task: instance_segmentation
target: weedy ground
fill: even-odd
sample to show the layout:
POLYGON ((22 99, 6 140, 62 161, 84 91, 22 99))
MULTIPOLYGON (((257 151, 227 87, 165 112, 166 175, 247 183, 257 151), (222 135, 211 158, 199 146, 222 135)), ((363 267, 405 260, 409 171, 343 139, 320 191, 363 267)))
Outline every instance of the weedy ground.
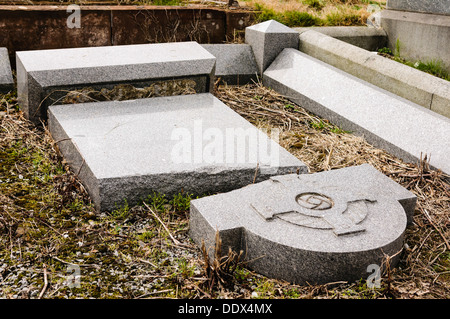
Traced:
POLYGON ((215 93, 226 104, 258 127, 280 129, 280 144, 304 162, 315 172, 368 163, 416 194, 418 198, 413 224, 407 228, 405 244, 398 267, 383 272, 380 288, 368 288, 366 278, 353 282, 342 282, 319 285, 294 285, 262 276, 247 268, 245 262, 237 252, 225 252, 224 257, 208 263, 204 257, 204 250, 214 247, 197 247, 188 236, 190 195, 182 193, 172 198, 159 194, 151 194, 139 205, 131 207, 126 204, 107 214, 96 214, 86 191, 76 176, 63 160, 45 126, 38 128, 28 122, 19 109, 15 92, 0 96, 0 297, 7 298, 230 298, 450 298, 450 189, 442 173, 429 168, 426 158, 416 165, 408 164, 369 144, 363 139, 341 129, 326 120, 313 115, 273 91, 258 84, 237 87, 222 85, 217 87, 215 93))
POLYGON ((243 7, 248 7, 256 10, 257 20, 262 21, 273 19, 282 23, 290 27, 323 26, 337 26, 366 25, 367 18, 375 11, 383 9, 386 5, 386 1, 375 0, 243 0, 241 3, 243 7))
MULTIPOLYGON (((239 7, 234 9, 255 11, 258 22, 273 19, 292 27, 312 26, 365 25, 367 19, 374 10, 385 8, 386 4, 386 0, 238 0, 239 7)), ((103 5, 101 4, 124 5, 145 5, 168 6, 202 6, 227 8, 230 0, 57 0, 0 0, 1 4, 16 4, 33 5, 54 4, 103 5)))
POLYGON ((400 51, 401 44, 399 40, 397 39, 396 47, 393 52, 390 48, 385 47, 378 50, 378 54, 385 57, 417 69, 435 76, 445 80, 450 81, 450 73, 444 68, 442 60, 412 61, 407 59, 401 56, 400 51))

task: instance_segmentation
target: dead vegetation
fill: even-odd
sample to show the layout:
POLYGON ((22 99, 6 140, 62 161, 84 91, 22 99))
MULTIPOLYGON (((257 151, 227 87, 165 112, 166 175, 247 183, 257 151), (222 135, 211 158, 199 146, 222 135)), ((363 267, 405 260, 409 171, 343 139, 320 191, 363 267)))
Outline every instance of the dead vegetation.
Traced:
POLYGON ((442 172, 430 169, 426 158, 416 165, 408 164, 365 142, 361 137, 357 137, 311 114, 262 85, 257 84, 238 87, 220 86, 215 93, 221 100, 258 127, 280 129, 280 144, 306 163, 313 172, 366 163, 370 164, 417 195, 418 199, 413 225, 408 227, 405 244, 398 267, 386 271, 383 275, 380 288, 372 289, 367 287, 366 278, 352 283, 343 282, 301 286, 266 278, 246 268, 240 252, 226 252, 223 256, 217 247, 196 247, 188 237, 190 194, 181 194, 171 199, 159 194, 150 194, 141 205, 130 207, 125 204, 109 214, 96 214, 92 206, 89 197, 74 173, 70 171, 54 147, 54 142, 46 129, 38 129, 29 123, 18 110, 15 94, 0 95, 0 296, 6 298, 251 298, 448 298, 450 294, 450 249, 449 245, 450 225, 450 189, 442 172), (68 285, 69 269, 70 265, 79 267, 78 285, 68 285), (212 261, 206 258, 209 249, 215 250, 212 261))

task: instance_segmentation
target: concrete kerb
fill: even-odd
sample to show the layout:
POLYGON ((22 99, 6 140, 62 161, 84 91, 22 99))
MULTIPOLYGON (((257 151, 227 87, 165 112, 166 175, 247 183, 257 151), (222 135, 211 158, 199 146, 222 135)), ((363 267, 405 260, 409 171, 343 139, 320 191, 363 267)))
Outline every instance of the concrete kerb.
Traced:
POLYGON ((416 69, 378 55, 374 53, 313 30, 300 33, 300 41, 299 50, 326 63, 331 65, 359 78, 433 111, 448 117, 450 117, 450 82, 444 80, 416 69))
POLYGON ((450 174, 450 166, 448 160, 450 145, 448 138, 450 134, 450 119, 422 107, 341 70, 326 63, 297 50, 291 49, 285 49, 264 73, 263 78, 264 85, 272 88, 308 110, 331 121, 335 124, 358 135, 363 135, 368 142, 408 162, 417 163, 421 157, 427 154, 432 167, 440 169, 446 174, 450 174))
POLYGON ((47 50, 16 51, 18 98, 27 119, 36 124, 46 119, 46 109, 52 102, 51 96, 57 95, 53 100, 59 101, 67 91, 88 87, 99 90, 104 87, 126 83, 132 84, 138 87, 146 86, 155 81, 160 80, 190 79, 196 82, 196 93, 210 92, 214 84, 212 79, 215 71, 216 58, 196 42, 185 42, 163 43, 132 45, 93 47, 47 50))
POLYGON ((369 51, 376 51, 381 48, 386 47, 387 43, 387 34, 383 29, 379 28, 360 26, 335 26, 331 27, 300 27, 292 28, 300 34, 312 30, 356 46, 369 51))

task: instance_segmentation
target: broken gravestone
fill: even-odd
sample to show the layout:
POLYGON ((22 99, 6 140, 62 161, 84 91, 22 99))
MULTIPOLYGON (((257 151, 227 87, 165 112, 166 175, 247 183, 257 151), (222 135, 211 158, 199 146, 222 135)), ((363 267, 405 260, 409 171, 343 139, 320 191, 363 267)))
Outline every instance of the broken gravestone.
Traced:
MULTIPOLYGON (((191 204, 190 235, 198 245, 204 244, 207 249, 214 247, 217 231, 222 243, 222 251, 227 252, 230 248, 237 252, 242 250, 249 267, 266 276, 299 284, 309 283, 313 284, 341 281, 352 281, 367 277, 368 266, 375 265, 381 268, 385 257, 397 255, 391 259, 391 265, 395 265, 403 245, 403 237, 408 222, 412 217, 417 197, 369 165, 365 165, 312 174, 275 176, 268 180, 226 193, 193 200, 191 204)), ((211 248, 208 253, 211 259, 215 255, 211 248)))
POLYGON ((272 137, 276 138, 275 134, 269 136, 264 131, 257 128, 223 103, 210 93, 160 97, 122 101, 113 101, 49 106, 49 130, 63 156, 71 168, 78 176, 88 191, 98 211, 110 211, 127 202, 130 206, 136 204, 154 192, 171 196, 182 192, 197 195, 228 191, 278 175, 307 172, 307 166, 279 145, 272 137))
POLYGON ((116 85, 125 83, 140 88, 148 87, 158 81, 188 79, 193 80, 196 84, 195 89, 197 93, 211 92, 213 86, 216 58, 196 42, 178 42, 176 43, 158 43, 112 46, 22 51, 16 52, 17 72, 17 87, 18 99, 23 110, 26 118, 36 124, 47 118, 47 109, 49 105, 58 104, 68 92, 85 88, 91 88, 99 91, 105 88, 112 90, 116 85))

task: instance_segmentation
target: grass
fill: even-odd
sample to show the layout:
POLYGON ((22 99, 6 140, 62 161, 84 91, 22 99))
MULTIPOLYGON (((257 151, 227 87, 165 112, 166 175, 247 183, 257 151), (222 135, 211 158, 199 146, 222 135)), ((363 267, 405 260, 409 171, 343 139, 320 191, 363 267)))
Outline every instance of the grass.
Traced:
POLYGON ((442 173, 430 169, 425 160, 418 165, 408 164, 366 143, 363 138, 354 136, 329 122, 313 115, 269 89, 258 84, 239 87, 219 86, 215 93, 225 103, 258 127, 277 128, 281 131, 280 144, 308 165, 313 172, 368 163, 416 194, 419 197, 413 225, 408 228, 399 266, 383 276, 380 289, 367 288, 365 280, 331 285, 296 285, 264 277, 247 268, 237 252, 226 252, 220 263, 205 261, 201 248, 195 245, 188 236, 191 195, 181 193, 171 198, 159 193, 150 194, 139 205, 131 206, 125 203, 112 212, 100 214, 95 211, 86 190, 61 157, 48 131, 44 128, 37 128, 27 121, 18 109, 15 93, 0 96, 0 259, 0 298, 100 298, 196 298, 331 298, 446 298, 450 296, 450 258, 448 212, 450 194, 442 173), (81 275, 78 286, 67 285, 72 265, 78 266, 81 275))
POLYGON ((394 52, 389 48, 385 47, 378 50, 378 54, 391 59, 398 62, 435 76, 445 80, 450 81, 450 74, 443 65, 442 61, 438 60, 431 60, 423 62, 424 61, 411 61, 402 57, 401 54, 401 43, 397 39, 396 46, 394 52))
POLYGON ((349 0, 350 1, 330 0, 289 0, 285 1, 271 0, 248 0, 241 2, 245 5, 256 10, 256 17, 258 22, 261 22, 272 19, 291 27, 324 26, 340 26, 365 25, 370 13, 369 8, 384 8, 386 1, 349 0))

